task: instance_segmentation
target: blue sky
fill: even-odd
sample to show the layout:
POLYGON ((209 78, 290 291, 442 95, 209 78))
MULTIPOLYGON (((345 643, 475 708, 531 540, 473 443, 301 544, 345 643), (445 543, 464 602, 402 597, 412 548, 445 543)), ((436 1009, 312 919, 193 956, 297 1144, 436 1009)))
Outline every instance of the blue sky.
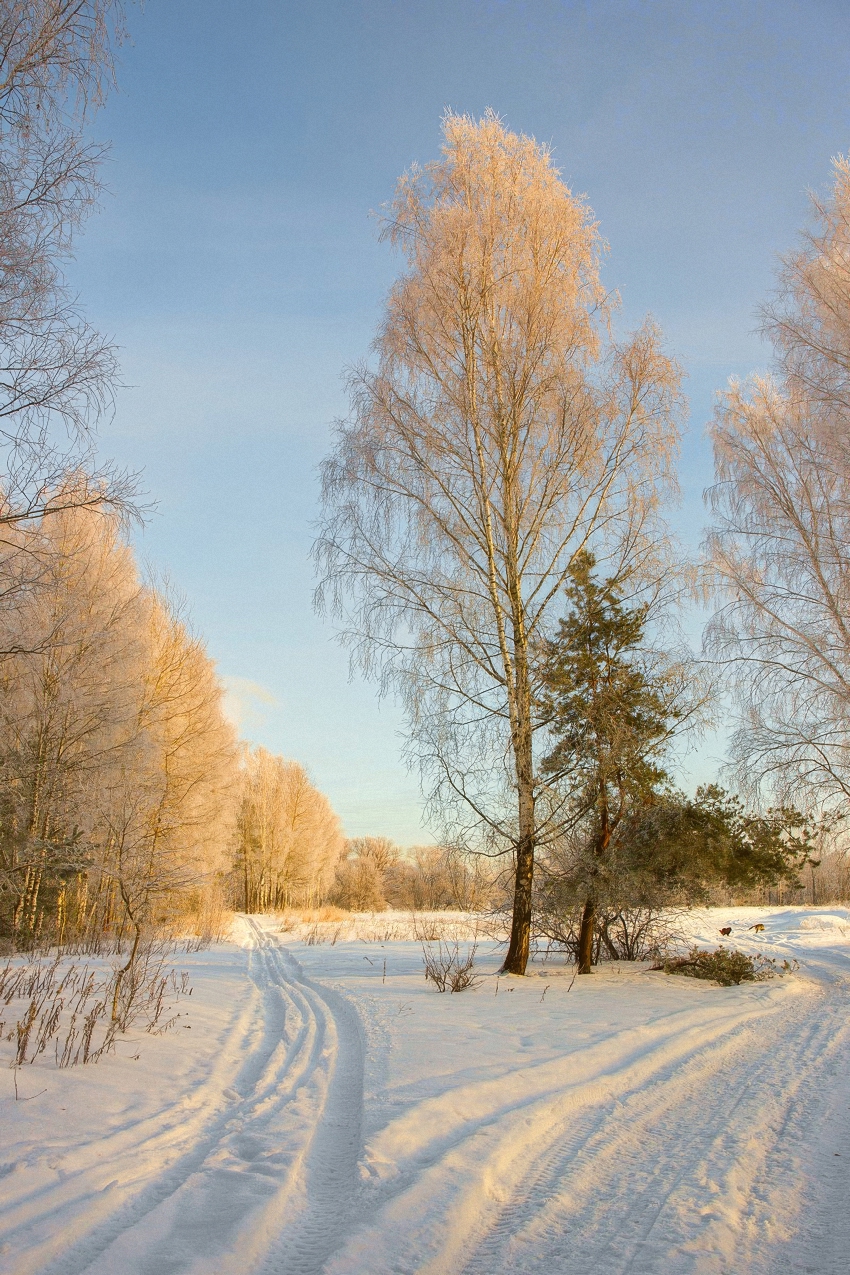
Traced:
MULTIPOLYGON (((141 555, 185 594, 249 737, 304 762, 339 811, 349 834, 382 833, 407 844, 426 840, 417 783, 400 762, 400 716, 366 684, 348 680, 346 655, 311 609, 310 547, 317 492, 316 468, 328 444, 330 422, 346 410, 340 376, 345 364, 365 355, 397 263, 368 215, 391 196, 396 177, 412 162, 435 157, 445 108, 477 114, 492 106, 511 127, 550 143, 567 184, 587 195, 610 245, 605 281, 622 293, 624 324, 652 312, 687 371, 692 423, 682 457, 684 504, 677 521, 692 544, 698 543, 711 464, 703 432, 715 393, 729 378, 767 365, 770 356, 754 334, 756 307, 769 289, 777 253, 790 247, 807 216, 807 190, 828 185, 830 156, 850 148, 850 7, 845 0, 711 0, 586 0, 406 0, 149 0, 130 20, 133 42, 121 51, 120 89, 92 126, 95 137, 112 139, 107 198, 79 241, 71 275, 91 319, 119 342, 125 384, 114 421, 103 432, 103 453, 144 471, 146 487, 160 506, 137 542, 141 555)), ((693 777, 711 777, 721 744, 713 739, 693 764, 693 777)))

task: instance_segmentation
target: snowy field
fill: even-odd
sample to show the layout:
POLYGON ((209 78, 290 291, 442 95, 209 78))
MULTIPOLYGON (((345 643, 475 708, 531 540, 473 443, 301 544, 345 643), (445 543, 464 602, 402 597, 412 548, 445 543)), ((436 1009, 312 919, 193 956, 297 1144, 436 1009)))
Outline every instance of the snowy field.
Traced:
POLYGON ((232 942, 181 959, 195 986, 176 1028, 162 1037, 135 1034, 98 1065, 59 1071, 46 1061, 18 1070, 16 1102, 8 1049, 0 1067, 0 1270, 15 1275, 144 1275, 235 1274, 422 1275, 626 1275, 782 1275, 785 1271, 843 1275, 850 1269, 850 917, 845 909, 715 909, 690 916, 694 940, 714 948, 720 925, 732 923, 731 946, 801 963, 798 974, 729 989, 624 965, 604 965, 593 976, 574 980, 560 958, 534 962, 526 979, 496 977, 500 951, 488 940, 479 945, 480 984, 461 995, 439 995, 423 979, 421 949, 398 918, 380 916, 353 927, 302 926, 282 932, 274 918, 238 919, 232 942))

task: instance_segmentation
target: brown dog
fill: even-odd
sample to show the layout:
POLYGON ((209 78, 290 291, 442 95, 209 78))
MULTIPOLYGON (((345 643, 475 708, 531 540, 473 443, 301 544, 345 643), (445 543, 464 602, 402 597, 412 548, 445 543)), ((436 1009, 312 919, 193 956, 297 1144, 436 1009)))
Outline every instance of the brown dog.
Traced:
POLYGON ((727 926, 720 929, 719 931, 722 936, 727 937, 731 934, 731 926, 727 926))

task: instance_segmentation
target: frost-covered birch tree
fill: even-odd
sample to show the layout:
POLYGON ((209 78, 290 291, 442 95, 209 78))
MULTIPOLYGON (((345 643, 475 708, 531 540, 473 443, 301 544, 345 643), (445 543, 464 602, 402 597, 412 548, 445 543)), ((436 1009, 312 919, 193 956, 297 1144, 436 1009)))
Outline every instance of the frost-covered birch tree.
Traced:
POLYGON ((567 189, 544 146, 511 132, 491 113, 479 121, 449 113, 445 119, 442 158, 401 178, 383 232, 403 255, 406 268, 391 290, 374 344, 374 360, 350 372, 351 409, 323 469, 324 522, 315 550, 321 576, 319 601, 340 615, 355 663, 401 695, 408 710, 411 752, 424 769, 436 809, 449 811, 495 853, 513 853, 515 862, 513 920, 505 970, 522 974, 528 959, 535 849, 545 830, 535 749, 535 652, 563 604, 561 591, 576 554, 589 546, 619 579, 658 578, 660 501, 671 486, 680 407, 679 374, 650 322, 622 341, 613 340, 609 326, 613 302, 600 281, 601 240, 587 204, 567 189))
POLYGON ((740 715, 731 746, 740 785, 792 800, 820 802, 846 810, 850 791, 850 160, 838 158, 830 197, 815 201, 816 221, 799 249, 784 260, 774 298, 764 310, 764 330, 776 351, 776 375, 732 384, 719 403, 712 427, 717 481, 708 496, 716 519, 707 544, 722 594, 722 605, 707 633, 714 655, 729 663, 740 715))
POLYGON ((146 664, 145 628, 147 609, 130 550, 122 544, 114 521, 87 510, 63 510, 42 524, 19 526, 13 530, 22 557, 35 556, 47 565, 37 588, 17 598, 15 606, 0 612, 0 641, 8 656, 0 665, 0 927, 22 940, 37 933, 45 908, 52 914, 65 882, 98 866, 101 859, 97 823, 115 766, 136 769, 137 704, 146 664))
POLYGON ((119 0, 0 0, 0 550, 0 605, 10 605, 39 582, 49 566, 42 558, 20 553, 10 529, 71 508, 131 508, 133 499, 133 478, 94 458, 94 433, 99 417, 110 408, 116 375, 115 348, 89 325, 63 274, 75 233, 95 204, 100 190, 98 172, 106 148, 85 137, 85 128, 114 81, 114 46, 123 34, 123 6, 119 0))

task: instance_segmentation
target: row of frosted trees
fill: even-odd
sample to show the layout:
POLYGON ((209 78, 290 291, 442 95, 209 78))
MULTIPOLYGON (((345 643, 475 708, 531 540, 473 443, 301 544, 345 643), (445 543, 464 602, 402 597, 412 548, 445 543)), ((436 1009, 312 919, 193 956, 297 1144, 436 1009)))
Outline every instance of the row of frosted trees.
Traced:
POLYGON ((237 858, 231 877, 231 896, 238 907, 251 912, 271 911, 294 906, 315 906, 328 896, 345 846, 339 821, 326 797, 314 788, 302 766, 259 748, 245 755, 237 829, 237 858))
POLYGON ((344 845, 338 818, 298 764, 240 746, 222 708, 222 687, 202 642, 192 633, 172 598, 143 581, 116 518, 96 509, 65 509, 6 530, 0 567, 9 600, 0 609, 0 814, 0 937, 18 947, 49 941, 93 943, 102 935, 133 934, 180 923, 181 914, 207 915, 223 902, 254 910, 315 901, 326 893, 344 845))
POLYGON ((90 140, 89 125, 115 83, 115 49, 125 35, 123 0, 0 0, 0 944, 22 946, 43 942, 95 942, 105 934, 132 938, 190 911, 210 912, 216 901, 295 900, 309 895, 343 845, 330 808, 296 765, 241 750, 222 711, 221 686, 202 642, 191 632, 173 599, 141 578, 123 531, 140 513, 135 478, 97 460, 96 426, 114 408, 117 350, 88 324, 63 273, 77 230, 98 201, 104 147, 90 140), (256 776, 269 770, 286 778, 274 792, 272 817, 256 798, 256 776), (273 852, 265 830, 275 824, 273 852))

